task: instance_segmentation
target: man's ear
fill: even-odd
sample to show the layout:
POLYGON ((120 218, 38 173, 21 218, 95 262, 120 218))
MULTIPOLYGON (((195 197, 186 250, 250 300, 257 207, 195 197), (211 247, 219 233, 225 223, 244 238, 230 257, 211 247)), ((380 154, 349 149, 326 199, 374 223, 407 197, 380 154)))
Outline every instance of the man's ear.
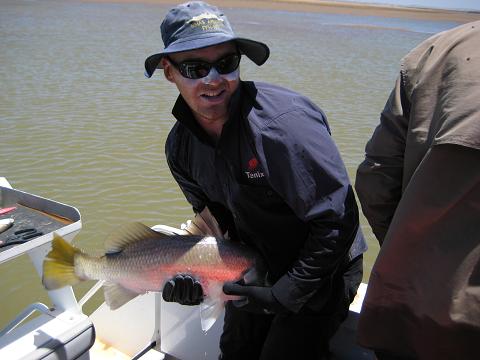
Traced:
POLYGON ((161 60, 161 64, 163 68, 165 78, 169 81, 172 82, 174 82, 174 78, 172 72, 173 72, 173 68, 171 64, 166 58, 162 58, 161 60))

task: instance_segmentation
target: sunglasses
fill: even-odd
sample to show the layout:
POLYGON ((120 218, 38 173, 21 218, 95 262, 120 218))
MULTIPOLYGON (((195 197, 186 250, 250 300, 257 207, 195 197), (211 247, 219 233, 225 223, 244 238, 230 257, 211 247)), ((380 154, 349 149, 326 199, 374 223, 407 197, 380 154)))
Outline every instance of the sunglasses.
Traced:
POLYGON ((183 77, 191 79, 199 79, 207 76, 213 66, 219 74, 227 74, 231 73, 237 69, 240 63, 241 55, 237 53, 233 53, 235 54, 230 54, 220 59, 213 63, 206 62, 197 60, 188 60, 177 63, 170 58, 168 58, 169 62, 177 68, 183 77))

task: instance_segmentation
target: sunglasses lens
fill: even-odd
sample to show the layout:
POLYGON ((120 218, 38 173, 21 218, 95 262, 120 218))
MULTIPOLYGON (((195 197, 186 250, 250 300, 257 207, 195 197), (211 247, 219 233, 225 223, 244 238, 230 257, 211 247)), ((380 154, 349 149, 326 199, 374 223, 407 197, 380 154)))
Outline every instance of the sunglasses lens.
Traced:
POLYGON ((232 55, 227 56, 224 58, 219 60, 215 65, 215 67, 220 74, 228 74, 234 71, 238 68, 240 61, 240 56, 236 54, 232 54, 232 55))
POLYGON ((210 68, 209 64, 198 62, 193 62, 189 63, 185 62, 186 63, 179 64, 181 65, 179 70, 184 77, 192 79, 197 79, 202 78, 208 75, 210 68))

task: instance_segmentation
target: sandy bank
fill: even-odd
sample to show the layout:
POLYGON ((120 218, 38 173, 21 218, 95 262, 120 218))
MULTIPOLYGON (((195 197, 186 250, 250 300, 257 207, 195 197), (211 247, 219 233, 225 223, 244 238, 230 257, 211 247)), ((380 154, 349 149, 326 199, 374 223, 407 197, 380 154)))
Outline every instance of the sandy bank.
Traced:
MULTIPOLYGON (((270 9, 290 11, 330 13, 337 14, 346 14, 364 16, 375 16, 405 18, 425 20, 442 21, 452 21, 462 23, 478 20, 480 20, 480 12, 468 12, 448 10, 413 8, 390 6, 373 5, 356 3, 345 3, 332 1, 312 0, 210 0, 206 2, 217 5, 222 8, 234 7, 258 9, 270 9)), ((175 5, 184 1, 178 1, 166 0, 82 0, 86 2, 138 3, 165 4, 175 5)))

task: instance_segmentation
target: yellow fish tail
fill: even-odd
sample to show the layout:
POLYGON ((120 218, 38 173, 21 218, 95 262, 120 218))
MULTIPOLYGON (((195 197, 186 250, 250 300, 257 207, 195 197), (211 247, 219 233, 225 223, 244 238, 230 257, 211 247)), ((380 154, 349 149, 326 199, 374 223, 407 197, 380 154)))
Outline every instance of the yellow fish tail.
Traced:
POLYGON ((74 260, 76 255, 81 253, 81 251, 73 246, 57 234, 54 234, 54 238, 52 242, 52 250, 48 253, 43 265, 43 273, 42 282, 47 290, 53 290, 68 286, 75 285, 83 280, 75 274, 74 260))

